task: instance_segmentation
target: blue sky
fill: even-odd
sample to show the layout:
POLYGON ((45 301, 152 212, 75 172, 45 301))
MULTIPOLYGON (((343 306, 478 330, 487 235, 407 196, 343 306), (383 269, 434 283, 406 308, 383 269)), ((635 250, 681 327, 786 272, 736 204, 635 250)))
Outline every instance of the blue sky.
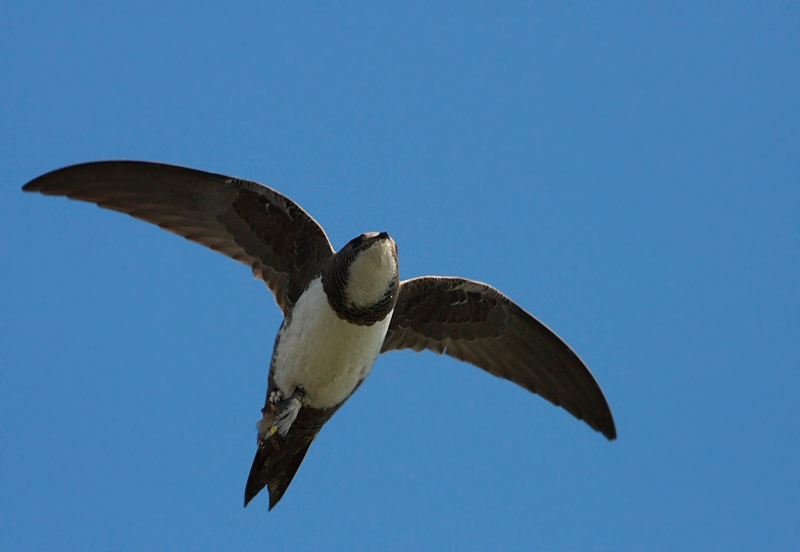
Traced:
POLYGON ((0 251, 0 548, 11 550, 787 550, 800 548, 800 141, 800 12, 795 2, 559 3, 508 2, 296 4, 261 2, 3 2, 0 20, 0 251), (25 181, 65 165, 101 159, 140 159, 173 163, 259 181, 287 194, 321 222, 337 248, 365 230, 389 231, 399 245, 402 276, 459 275, 493 283, 565 338, 593 370, 611 405, 620 438, 613 443, 540 398, 464 364, 429 353, 396 352, 381 356, 370 378, 322 431, 282 502, 269 514, 265 495, 241 509, 273 342, 281 317, 271 295, 248 268, 139 221, 86 204, 20 193, 25 181))

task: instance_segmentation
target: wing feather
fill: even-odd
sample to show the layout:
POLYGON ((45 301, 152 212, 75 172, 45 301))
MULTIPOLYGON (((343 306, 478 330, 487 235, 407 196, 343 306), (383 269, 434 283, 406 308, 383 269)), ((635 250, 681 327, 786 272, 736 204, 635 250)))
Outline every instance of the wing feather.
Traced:
POLYGON ((465 279, 427 276, 402 282, 397 304, 381 352, 408 348, 417 351, 426 349, 470 363, 496 376, 509 380, 565 409, 610 439, 616 438, 616 431, 610 408, 595 378, 574 351, 552 331, 496 289, 483 283, 465 279))
POLYGON ((265 281, 285 315, 291 309, 314 275, 334 252, 329 240, 321 226, 297 204, 274 190, 258 183, 172 165, 133 161, 104 161, 71 166, 54 171, 31 181, 23 187, 24 191, 63 196, 73 199, 95 203, 101 207, 125 213, 206 246, 251 267, 255 276, 265 281))

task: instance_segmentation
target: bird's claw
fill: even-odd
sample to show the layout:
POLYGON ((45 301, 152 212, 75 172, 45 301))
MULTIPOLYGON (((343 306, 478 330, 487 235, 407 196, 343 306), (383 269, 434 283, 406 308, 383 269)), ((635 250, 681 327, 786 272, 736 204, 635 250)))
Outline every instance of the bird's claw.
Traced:
POLYGON ((302 406, 302 401, 305 396, 305 392, 301 389, 297 387, 291 397, 284 399, 281 391, 277 390, 270 393, 267 406, 262 411, 264 416, 257 425, 258 429, 258 443, 261 444, 277 433, 284 437, 288 434, 289 430, 296 419, 302 406))

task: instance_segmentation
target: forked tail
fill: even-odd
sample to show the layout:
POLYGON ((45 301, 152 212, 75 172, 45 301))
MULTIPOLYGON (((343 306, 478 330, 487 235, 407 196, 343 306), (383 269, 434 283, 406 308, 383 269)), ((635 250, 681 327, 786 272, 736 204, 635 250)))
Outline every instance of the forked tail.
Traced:
POLYGON ((310 446, 322 427, 330 418, 337 408, 321 410, 306 407, 301 409, 285 437, 279 432, 274 432, 266 438, 259 440, 258 448, 251 469, 245 489, 245 507, 266 485, 270 496, 270 510, 279 502, 290 484, 302 462, 310 446))

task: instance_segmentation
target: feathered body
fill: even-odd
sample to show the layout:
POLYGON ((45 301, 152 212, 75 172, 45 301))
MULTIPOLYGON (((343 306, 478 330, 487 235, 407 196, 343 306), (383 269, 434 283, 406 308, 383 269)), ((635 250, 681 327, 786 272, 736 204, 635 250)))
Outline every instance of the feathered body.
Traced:
POLYGON ((249 502, 265 485, 269 485, 271 508, 278 501, 285 491, 308 448, 322 426, 352 394, 369 374, 381 350, 397 298, 399 279, 396 243, 386 234, 371 233, 360 236, 331 258, 323 271, 313 280, 286 317, 278 333, 272 358, 264 417, 259 424, 258 448, 246 489, 245 504, 249 502), (276 404, 299 393, 293 404, 286 405, 291 412, 282 419, 276 404), (290 465, 295 469, 275 469, 275 458, 280 456, 282 464, 290 465))
POLYGON ((614 440, 617 432, 606 399, 588 368, 563 340, 502 293, 486 284, 462 278, 429 276, 400 281, 396 243, 385 233, 366 233, 354 239, 336 253, 321 226, 298 205, 276 191, 258 183, 177 166, 136 161, 109 161, 77 165, 53 171, 31 181, 22 189, 91 202, 152 223, 244 263, 270 288, 285 317, 276 339, 270 367, 267 398, 258 427, 258 447, 245 490, 245 505, 266 485, 270 495, 270 509, 281 499, 318 432, 369 374, 379 354, 397 349, 429 350, 465 361, 540 395, 614 440))

